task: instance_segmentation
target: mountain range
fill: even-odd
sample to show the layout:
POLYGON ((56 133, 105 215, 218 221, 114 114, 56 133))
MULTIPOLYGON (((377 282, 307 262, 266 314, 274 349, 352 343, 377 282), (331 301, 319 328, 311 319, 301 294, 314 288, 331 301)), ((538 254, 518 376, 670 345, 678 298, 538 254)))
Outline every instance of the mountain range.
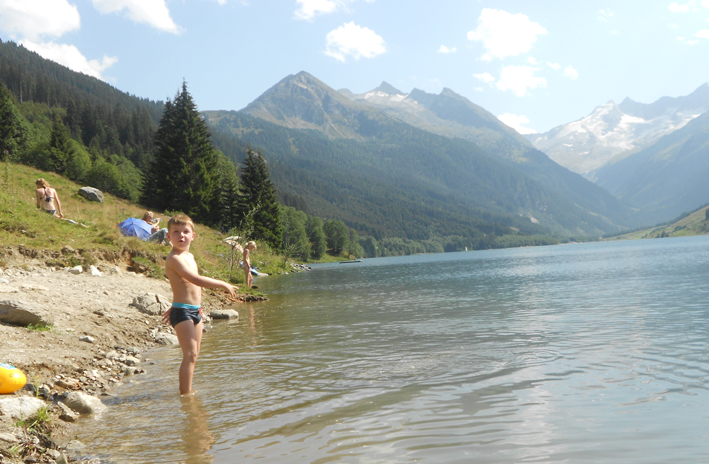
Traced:
POLYGON ((316 180, 325 173, 355 183, 376 182, 384 194, 389 189, 396 189, 425 203, 437 204, 443 200, 442 208, 463 207, 496 215, 497 220, 518 227, 520 218, 561 235, 594 235, 634 225, 632 211, 606 191, 554 162, 490 113, 449 89, 435 95, 415 89, 407 95, 386 83, 361 96, 345 90, 337 91, 306 72, 284 78, 239 112, 202 112, 216 133, 229 134, 242 142, 262 147, 274 163, 273 172, 277 178, 282 167, 309 177, 311 184, 307 190, 293 183, 289 186, 291 195, 309 195, 309 203, 354 226, 349 201, 360 202, 355 196, 339 204, 324 193, 329 191, 316 180))
POLYGON ((618 105, 611 101, 595 108, 591 114, 584 118, 554 128, 544 134, 530 134, 526 136, 536 148, 546 153, 551 159, 573 171, 586 175, 595 180, 593 170, 598 169, 611 162, 618 156, 625 157, 635 151, 645 148, 664 136, 682 128, 692 120, 709 110, 709 85, 704 84, 689 95, 675 98, 663 97, 651 104, 638 103, 628 98, 618 105))

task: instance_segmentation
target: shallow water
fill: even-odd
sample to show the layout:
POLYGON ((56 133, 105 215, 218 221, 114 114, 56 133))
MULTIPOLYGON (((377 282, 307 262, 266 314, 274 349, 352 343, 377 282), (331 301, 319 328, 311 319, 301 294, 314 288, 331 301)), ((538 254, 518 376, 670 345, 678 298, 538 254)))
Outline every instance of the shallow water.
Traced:
POLYGON ((551 462, 638 463, 709 462, 709 374, 707 330, 709 287, 709 237, 588 244, 375 259, 356 264, 321 265, 309 273, 256 279, 271 301, 238 307, 242 319, 237 323, 217 322, 204 340, 195 380, 196 396, 181 399, 177 394, 178 347, 159 349, 147 354, 155 363, 132 383, 116 389, 103 419, 82 421, 79 437, 95 455, 112 462, 159 463, 295 462, 300 463, 476 462, 487 463, 551 462))

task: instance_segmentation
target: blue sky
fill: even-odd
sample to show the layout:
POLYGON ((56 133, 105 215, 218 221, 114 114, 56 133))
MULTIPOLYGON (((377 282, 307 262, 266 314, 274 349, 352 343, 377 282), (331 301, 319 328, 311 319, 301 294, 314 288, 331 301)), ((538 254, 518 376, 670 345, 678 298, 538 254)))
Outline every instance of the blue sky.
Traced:
POLYGON ((658 0, 593 1, 419 0, 0 0, 0 38, 18 42, 46 57, 96 77, 139 97, 161 100, 174 96, 184 78, 200 110, 239 110, 287 75, 307 71, 335 89, 347 88, 356 93, 367 92, 385 80, 407 94, 415 87, 436 94, 447 86, 520 130, 544 132, 555 126, 585 117, 598 105, 614 99, 618 104, 626 97, 648 104, 663 96, 685 96, 709 79, 709 0, 670 1, 658 0))

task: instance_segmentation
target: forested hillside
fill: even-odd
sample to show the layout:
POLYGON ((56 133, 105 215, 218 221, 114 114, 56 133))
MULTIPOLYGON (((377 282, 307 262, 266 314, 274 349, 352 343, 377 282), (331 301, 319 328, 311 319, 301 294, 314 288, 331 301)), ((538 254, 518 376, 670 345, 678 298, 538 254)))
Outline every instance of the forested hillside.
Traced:
POLYGON ((17 161, 66 174, 74 180, 86 182, 122 197, 134 200, 138 200, 142 178, 141 172, 151 157, 155 132, 164 104, 128 95, 97 79, 72 71, 65 67, 45 59, 12 42, 0 43, 0 80, 13 96, 19 111, 28 123, 21 143, 28 147, 17 161))
POLYGON ((567 199, 484 152, 472 143, 459 139, 448 139, 404 124, 389 121, 385 130, 380 125, 377 140, 331 139, 316 131, 284 128, 237 112, 209 112, 203 112, 216 133, 228 133, 269 153, 274 177, 281 190, 292 198, 302 196, 309 207, 321 214, 343 220, 360 231, 377 237, 396 236, 419 240, 451 235, 482 238, 497 226, 497 235, 511 226, 523 234, 543 234, 552 231, 560 236, 598 234, 619 229, 611 220, 592 214, 567 199))

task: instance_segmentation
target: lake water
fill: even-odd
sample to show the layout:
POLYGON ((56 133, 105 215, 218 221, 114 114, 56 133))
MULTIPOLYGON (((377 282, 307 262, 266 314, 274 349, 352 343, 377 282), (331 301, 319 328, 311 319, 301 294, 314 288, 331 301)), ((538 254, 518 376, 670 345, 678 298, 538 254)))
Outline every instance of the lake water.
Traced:
POLYGON ((358 264, 321 265, 309 273, 256 279, 271 301, 238 307, 242 319, 238 323, 218 322, 205 336, 195 378, 196 396, 182 399, 176 394, 180 348, 164 348, 147 353, 154 363, 131 383, 114 390, 117 396, 108 400, 109 410, 99 421, 84 419, 78 437, 94 455, 111 462, 152 463, 385 463, 396 462, 441 463, 628 463, 709 462, 709 308, 709 236, 370 259, 358 264))

